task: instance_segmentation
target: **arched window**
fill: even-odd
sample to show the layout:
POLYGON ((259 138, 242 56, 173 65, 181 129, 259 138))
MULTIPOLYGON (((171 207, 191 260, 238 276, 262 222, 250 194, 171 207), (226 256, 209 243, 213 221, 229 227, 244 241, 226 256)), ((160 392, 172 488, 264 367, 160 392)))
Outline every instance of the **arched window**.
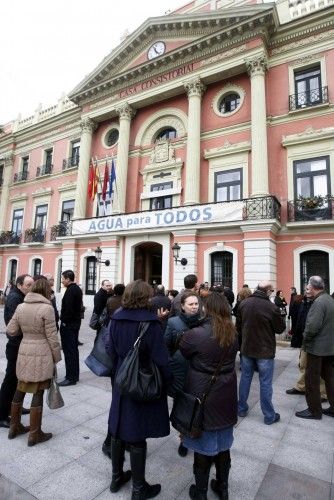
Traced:
POLYGON ((177 132, 175 128, 171 127, 168 127, 163 129, 156 135, 155 141, 163 139, 173 139, 177 138, 177 132))
POLYGON ((304 293, 307 284, 310 277, 316 275, 320 276, 324 279, 326 291, 330 291, 329 274, 329 256, 327 252, 314 250, 310 250, 300 254, 300 293, 304 293))
POLYGON ((32 260, 32 276, 39 275, 41 274, 42 264, 42 263, 41 259, 37 258, 32 260))
POLYGON ((221 252, 215 252, 211 254, 211 286, 220 285, 226 286, 232 288, 233 284, 233 254, 230 252, 225 251, 221 252))

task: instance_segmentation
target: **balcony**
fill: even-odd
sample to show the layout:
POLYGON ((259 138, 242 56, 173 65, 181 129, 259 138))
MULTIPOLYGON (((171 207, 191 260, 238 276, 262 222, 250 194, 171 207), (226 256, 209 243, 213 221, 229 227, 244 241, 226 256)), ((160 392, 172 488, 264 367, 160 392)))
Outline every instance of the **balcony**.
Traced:
POLYGON ((0 245, 19 245, 20 243, 21 238, 21 234, 16 233, 13 231, 3 231, 1 232, 0 233, 0 245))
POLYGON ((243 220, 254 220, 275 219, 280 221, 280 212, 281 206, 279 202, 275 196, 264 196, 266 197, 251 198, 243 200, 244 205, 243 208, 243 220))
POLYGON ((79 161, 80 157, 79 155, 76 155, 69 158, 63 160, 62 170, 64 171, 65 170, 76 167, 79 165, 79 161))
POLYGON ((315 106, 322 104, 328 103, 328 87, 326 86, 324 87, 315 89, 296 94, 290 95, 289 98, 289 111, 294 111, 300 109, 307 108, 315 106))
POLYGON ((327 196, 301 197, 287 202, 288 222, 313 221, 332 220, 333 216, 334 198, 328 194, 327 196))
POLYGON ((49 175, 51 174, 53 169, 53 165, 51 164, 46 164, 48 165, 43 165, 39 167, 37 167, 36 172, 36 177, 40 177, 42 176, 49 175))
POLYGON ((57 225, 55 225, 51 227, 50 237, 50 241, 55 241, 57 237, 71 236, 72 232, 72 225, 71 221, 62 221, 57 225))
POLYGON ((30 228, 25 230, 24 242, 27 243, 44 243, 45 241, 46 235, 46 231, 42 229, 38 228, 30 228))
POLYGON ((15 183, 25 181, 28 179, 29 173, 28 171, 23 171, 14 174, 13 182, 15 183))

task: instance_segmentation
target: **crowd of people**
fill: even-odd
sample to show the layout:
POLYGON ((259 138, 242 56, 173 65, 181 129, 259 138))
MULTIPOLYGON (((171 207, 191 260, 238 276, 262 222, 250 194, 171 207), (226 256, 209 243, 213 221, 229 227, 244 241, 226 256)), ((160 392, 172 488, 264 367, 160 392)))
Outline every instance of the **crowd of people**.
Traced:
MULTIPOLYGON (((324 416, 334 417, 334 299, 325 292, 324 282, 320 276, 311 276, 304 295, 299 295, 292 286, 289 307, 281 289, 275 293, 270 282, 260 282, 253 293, 245 283, 235 299, 232 289, 222 285, 211 287, 207 282, 199 285, 195 274, 185 276, 183 291, 165 290, 163 285, 152 286, 141 280, 113 286, 109 280, 104 280, 94 298, 94 308, 90 324, 96 332, 95 342, 103 328, 105 347, 111 361, 111 386, 112 394, 107 433, 101 449, 112 461, 111 493, 115 493, 126 483, 132 479, 132 500, 139 500, 156 497, 160 492, 161 484, 150 485, 145 478, 147 439, 168 436, 170 432, 168 396, 176 400, 182 392, 203 401, 203 418, 200 435, 180 434, 179 454, 182 458, 191 450, 194 456, 193 469, 195 480, 188 491, 192 499, 203 500, 207 498, 210 470, 213 464, 217 475, 211 482, 211 488, 219 498, 228 499, 228 480, 231 463, 230 449, 233 443, 233 429, 239 417, 246 417, 249 410, 248 399, 254 372, 258 373, 260 385, 260 402, 264 424, 273 425, 281 419, 273 404, 273 376, 275 363, 276 335, 286 331, 286 317, 291 320, 291 347, 300 349, 299 378, 294 387, 286 391, 288 395, 305 394, 307 409, 295 413, 297 417, 320 420, 324 416), (118 374, 135 345, 144 324, 146 329, 140 341, 139 358, 141 370, 148 373, 153 362, 158 369, 163 384, 158 397, 149 401, 138 400, 122 392, 117 383, 118 374), (239 350, 241 375, 238 389, 235 362, 239 350), (126 449, 130 454, 130 470, 124 471, 123 466, 126 449), (321 404, 327 400, 330 406, 324 409, 321 404)), ((80 376, 78 338, 82 318, 83 302, 82 291, 72 270, 62 272, 62 283, 65 289, 58 315, 51 276, 20 275, 7 294, 4 311, 8 340, 6 348, 7 367, 0 391, 0 427, 8 428, 9 440, 28 432, 28 447, 51 439, 52 433, 42 432, 43 395, 49 387, 62 351, 65 363, 65 377, 58 386, 65 387, 77 384, 80 376), (32 393, 31 409, 23 408, 25 393, 32 393), (30 424, 27 428, 21 422, 21 413, 30 413, 30 424)))

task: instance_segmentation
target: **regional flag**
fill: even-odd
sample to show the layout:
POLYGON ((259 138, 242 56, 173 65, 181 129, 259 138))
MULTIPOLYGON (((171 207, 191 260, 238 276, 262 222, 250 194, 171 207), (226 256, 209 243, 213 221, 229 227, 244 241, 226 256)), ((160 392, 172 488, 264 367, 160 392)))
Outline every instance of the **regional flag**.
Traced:
POLYGON ((92 190, 91 199, 94 200, 96 194, 98 189, 98 182, 100 181, 99 172, 97 164, 96 165, 94 168, 93 175, 95 176, 93 177, 92 190))
POLYGON ((88 184, 88 195, 89 199, 94 199, 93 194, 94 176, 94 168, 92 162, 91 162, 89 167, 88 184))
POLYGON ((109 171, 107 163, 107 161, 106 160, 104 175, 102 191, 102 198, 104 202, 106 199, 107 190, 109 179, 109 171))
POLYGON ((109 199, 112 200, 112 195, 114 191, 113 188, 113 183, 116 182, 116 177, 114 161, 112 158, 111 173, 110 172, 109 186, 109 199))

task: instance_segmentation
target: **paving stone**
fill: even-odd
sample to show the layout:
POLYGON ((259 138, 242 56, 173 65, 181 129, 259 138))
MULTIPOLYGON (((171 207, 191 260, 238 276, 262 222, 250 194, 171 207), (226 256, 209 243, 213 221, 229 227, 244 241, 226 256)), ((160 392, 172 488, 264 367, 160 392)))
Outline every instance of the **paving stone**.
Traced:
POLYGON ((31 495, 23 489, 16 484, 5 477, 0 473, 0 499, 5 500, 33 500, 37 498, 31 495))
POLYGON ((100 434, 89 428, 81 425, 64 432, 42 445, 49 449, 51 455, 55 451, 61 452, 72 459, 76 459, 84 455, 93 448, 97 448, 101 449, 102 439, 100 434))
POLYGON ((258 500, 272 500, 277 497, 279 491, 279 497, 285 500, 326 500, 330 498, 331 483, 314 478, 307 475, 292 471, 286 468, 271 464, 259 489, 255 498, 258 500))

